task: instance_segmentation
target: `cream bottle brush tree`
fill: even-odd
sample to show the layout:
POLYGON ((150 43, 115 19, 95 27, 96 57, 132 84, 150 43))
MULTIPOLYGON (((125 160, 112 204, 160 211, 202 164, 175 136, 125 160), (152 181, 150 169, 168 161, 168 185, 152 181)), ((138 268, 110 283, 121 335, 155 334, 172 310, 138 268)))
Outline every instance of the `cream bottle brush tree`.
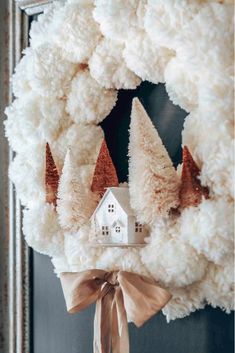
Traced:
POLYGON ((160 216, 167 216, 170 210, 179 206, 179 178, 170 158, 155 128, 139 100, 135 98, 132 105, 130 131, 129 154, 129 177, 130 199, 132 208, 136 211, 138 221, 151 225, 160 216))
POLYGON ((58 190, 57 210, 59 217, 60 226, 66 230, 72 231, 76 231, 84 224, 89 220, 93 211, 97 205, 97 196, 93 193, 88 190, 83 184, 79 175, 79 171, 74 159, 72 152, 68 150, 66 155, 58 190))

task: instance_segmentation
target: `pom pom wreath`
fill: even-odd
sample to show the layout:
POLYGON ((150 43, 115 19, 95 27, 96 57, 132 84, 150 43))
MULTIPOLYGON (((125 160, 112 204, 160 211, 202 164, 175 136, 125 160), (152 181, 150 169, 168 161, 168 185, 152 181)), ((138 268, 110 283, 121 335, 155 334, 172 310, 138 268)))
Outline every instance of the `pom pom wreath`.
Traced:
POLYGON ((59 181, 59 174, 52 155, 49 144, 47 142, 46 147, 46 156, 45 160, 46 164, 45 177, 46 199, 46 202, 55 204, 56 206, 57 197, 57 193, 59 181))
POLYGON ((143 28, 144 23, 143 22, 145 12, 146 0, 139 0, 135 1, 131 0, 95 0, 95 8, 93 12, 94 19, 100 24, 100 29, 104 36, 110 39, 122 42, 125 42, 127 38, 127 33, 134 32, 139 27, 143 28))
POLYGON ((151 224, 156 220, 158 216, 166 216, 171 208, 176 208, 179 204, 179 200, 178 196, 179 190, 179 182, 177 173, 173 166, 169 156, 157 132, 139 100, 136 97, 133 101, 131 117, 129 153, 130 159, 129 175, 130 197, 132 207, 136 212, 139 221, 143 223, 151 224))
POLYGON ((44 254, 51 256, 59 255, 63 254, 64 250, 64 234, 60 227, 58 223, 58 219, 57 214, 53 205, 43 202, 37 202, 32 208, 24 210, 23 227, 23 231, 29 246, 33 247, 37 251, 44 254))
POLYGON ((58 194, 57 210, 59 215, 59 220, 61 227, 67 231, 77 231, 82 225, 88 221, 91 216, 97 205, 98 198, 91 192, 89 186, 90 177, 86 180, 86 184, 84 186, 84 180, 80 174, 81 172, 77 167, 72 155, 69 149, 66 155, 65 161, 60 180, 58 194))
POLYGON ((12 148, 18 153, 11 164, 9 173, 22 204, 28 207, 24 212, 24 231, 27 241, 34 249, 51 256, 56 272, 85 270, 89 268, 122 269, 152 276, 166 285, 174 297, 163 310, 168 321, 185 316, 208 303, 222 308, 228 313, 233 307, 233 210, 234 184, 233 77, 233 6, 227 1, 222 1, 160 0, 68 0, 66 4, 54 3, 32 25, 30 33, 31 48, 26 49, 12 79, 13 90, 17 100, 7 109, 6 134, 12 148), (71 149, 76 179, 83 187, 81 196, 87 193, 91 198, 98 196, 90 190, 95 166, 104 134, 98 124, 110 113, 117 100, 117 92, 113 88, 135 87, 140 83, 138 77, 155 83, 164 82, 170 99, 190 113, 186 118, 182 134, 183 145, 187 145, 201 170, 200 181, 210 189, 210 199, 202 199, 198 207, 188 207, 181 210, 181 215, 167 215, 170 207, 178 206, 177 194, 179 179, 157 134, 145 113, 132 120, 130 146, 130 181, 131 199, 139 218, 148 223, 150 235, 144 248, 95 248, 88 244, 92 229, 88 219, 81 216, 85 223, 74 228, 76 232, 66 231, 60 227, 58 216, 53 205, 45 203, 45 143, 49 142, 58 171, 62 169, 67 149, 71 149), (162 178, 155 180, 155 172, 162 178), (161 204, 162 215, 158 213, 161 204), (164 198, 159 198, 160 190, 164 198))
POLYGON ((168 63, 175 54, 173 50, 155 45, 144 31, 139 31, 134 33, 132 37, 125 43, 125 48, 123 54, 127 65, 129 69, 142 78, 142 80, 147 80, 156 84, 160 82, 164 82, 164 70, 168 63))
POLYGON ((75 3, 66 4, 56 15, 56 21, 54 21, 52 30, 53 34, 53 38, 56 45, 62 49, 64 57, 74 63, 83 63, 87 61, 98 43, 101 37, 98 24, 94 20, 92 16, 92 6, 88 3, 81 3, 83 4, 75 3))
POLYGON ((134 89, 140 84, 141 80, 131 71, 127 67, 122 54, 124 47, 122 44, 106 39, 104 39, 96 48, 92 56, 89 61, 90 75, 103 87, 109 89, 113 88, 118 89, 134 89))
POLYGON ((119 185, 117 174, 111 158, 109 152, 107 145, 105 140, 103 140, 100 150, 98 158, 96 164, 92 182, 91 187, 92 192, 96 192, 97 193, 102 197, 108 187, 118 187, 119 185))
POLYGON ((97 124, 103 120, 111 111, 116 104, 117 96, 117 92, 114 90, 107 90, 101 87, 90 75, 88 71, 86 71, 77 74, 72 81, 71 90, 68 96, 67 106, 67 110, 70 115, 75 122, 80 123, 93 123, 97 124), (102 96, 102 99, 99 98, 102 96))
POLYGON ((183 151, 183 164, 181 180, 181 184, 179 192, 180 204, 181 208, 186 208, 192 206, 198 206, 201 202, 203 197, 207 199, 209 196, 209 191, 207 187, 203 187, 200 182, 199 178, 200 174, 200 170, 195 162, 192 157, 187 147, 188 146, 184 146, 183 151))

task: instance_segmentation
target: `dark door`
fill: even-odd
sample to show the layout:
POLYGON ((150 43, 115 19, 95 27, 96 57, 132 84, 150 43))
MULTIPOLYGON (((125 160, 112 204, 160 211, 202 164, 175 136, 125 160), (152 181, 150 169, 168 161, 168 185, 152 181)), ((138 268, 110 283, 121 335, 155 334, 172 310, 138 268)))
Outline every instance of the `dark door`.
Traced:
MULTIPOLYGON (((32 296, 32 317, 33 353, 92 353, 93 321, 94 307, 74 315, 67 314, 60 283, 53 272, 53 268, 48 257, 33 253, 32 264, 33 269, 32 274, 33 287, 32 296)), ((141 328, 137 329, 132 323, 129 326, 131 353, 233 353, 233 314, 228 315, 218 309, 208 307, 204 310, 200 310, 183 319, 177 320, 167 324, 164 316, 160 314, 154 317, 141 328)), ((175 106, 169 100, 164 85, 154 85, 144 81, 136 91, 120 91, 117 105, 111 114, 102 124, 113 160, 118 171, 120 181, 126 181, 128 170, 127 148, 128 144, 128 131, 132 98, 138 96, 141 100, 153 122, 157 128, 170 155, 176 166, 181 160, 181 133, 186 112, 175 106)))

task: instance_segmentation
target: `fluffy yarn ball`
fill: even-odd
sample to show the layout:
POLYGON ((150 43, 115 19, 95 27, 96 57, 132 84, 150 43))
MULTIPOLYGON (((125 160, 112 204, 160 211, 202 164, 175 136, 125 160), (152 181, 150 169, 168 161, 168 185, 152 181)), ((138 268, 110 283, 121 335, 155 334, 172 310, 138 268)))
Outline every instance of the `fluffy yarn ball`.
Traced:
POLYGON ((129 39, 125 44, 125 49, 123 53, 126 63, 129 69, 142 78, 142 80, 147 80, 156 84, 160 82, 164 82, 164 71, 166 66, 172 57, 174 57, 175 53, 174 51, 167 48, 155 45, 144 31, 136 31, 129 39))
MULTIPOLYGON (((135 272, 153 277, 167 287, 173 296, 163 311, 168 321, 185 316, 208 303, 222 308, 228 313, 233 307, 233 219, 234 178, 233 171, 233 145, 234 141, 233 124, 233 27, 233 7, 228 4, 231 0, 222 1, 217 0, 69 0, 65 3, 53 2, 32 26, 30 33, 30 47, 25 50, 13 76, 12 85, 16 100, 7 110, 6 133, 12 148, 17 153, 10 167, 9 175, 15 186, 22 205, 26 206, 23 223, 26 239, 33 248, 52 257, 56 272, 85 270, 90 268, 119 269, 135 272), (133 125, 131 142, 130 183, 131 200, 138 200, 135 205, 137 220, 147 222, 150 233, 144 248, 96 248, 91 246, 89 239, 93 232, 89 219, 96 202, 87 203, 90 209, 81 210, 80 217, 88 223, 79 222, 77 227, 66 231, 61 228, 54 206, 45 203, 45 146, 48 141, 57 167, 61 173, 66 151, 70 148, 74 156, 74 173, 82 187, 77 191, 82 203, 91 192, 90 183, 104 134, 98 124, 112 111, 117 99, 117 89, 130 89, 138 87, 141 79, 155 83, 164 82, 170 99, 190 113, 186 118, 182 135, 183 145, 187 145, 201 170, 200 182, 210 188, 210 199, 204 201, 197 207, 191 207, 182 211, 180 216, 168 214, 169 208, 178 206, 178 188, 177 175, 169 159, 171 174, 166 167, 166 154, 159 138, 156 149, 151 153, 153 145, 146 133, 146 124, 133 125), (166 205, 164 213, 156 212, 156 206, 166 205), (140 157, 144 149, 146 153, 144 162, 140 157), (153 188, 153 180, 159 187, 153 188)), ((60 209, 63 215, 68 211, 77 217, 78 213, 71 204, 65 188, 65 199, 69 203, 68 207, 60 209)), ((139 120, 144 115, 140 111, 139 120)), ((76 204, 77 199, 72 192, 76 204)))
POLYGON ((36 144, 35 146, 28 146, 28 148, 24 150, 24 153, 17 154, 14 159, 10 166, 9 171, 9 175, 17 190, 17 194, 21 201, 22 205, 26 206, 30 208, 36 204, 45 200, 44 175, 44 150, 45 146, 40 144, 36 144))
POLYGON ((88 123, 97 124, 103 120, 111 111, 114 106, 115 106, 117 98, 117 92, 114 90, 108 90, 100 86, 94 78, 92 78, 88 71, 80 72, 76 75, 72 81, 71 86, 71 90, 68 95, 67 106, 67 110, 70 115, 75 122, 80 123, 88 123))
POLYGON ((76 3, 65 4, 65 6, 57 12, 52 30, 53 41, 63 50, 64 57, 74 63, 83 63, 87 61, 101 38, 101 35, 98 24, 93 20, 92 13, 93 7, 89 3, 89 2, 80 4, 76 3))
POLYGON ((23 226, 23 230, 27 241, 29 245, 39 252, 50 256, 54 256, 63 254, 64 250, 64 234, 59 225, 58 220, 57 214, 53 205, 44 203, 45 202, 40 202, 33 207, 29 209, 24 210, 23 226))
POLYGON ((32 51, 26 52, 25 56, 30 55, 30 58, 27 64, 27 77, 30 85, 33 90, 38 94, 44 97, 63 97, 68 91, 70 81, 73 76, 78 69, 78 65, 77 65, 65 60, 63 56, 63 50, 51 44, 46 43, 36 48, 32 51))
POLYGON ((11 106, 7 108, 5 112, 8 118, 5 122, 5 131, 10 143, 10 144, 14 151, 18 152, 22 152, 30 146, 33 146, 40 143, 47 142, 51 143, 59 137, 61 131, 71 124, 70 118, 65 111, 65 102, 54 97, 46 97, 43 99, 39 99, 33 92, 15 100, 11 106))
POLYGON ((181 229, 179 233, 181 238, 193 247, 197 252, 205 255, 207 259, 218 264, 223 264, 227 257, 233 255, 233 205, 228 203, 226 199, 220 199, 213 202, 210 200, 205 200, 196 208, 188 208, 183 211, 181 217, 181 229))
POLYGON ((125 89, 133 89, 137 87, 141 82, 140 78, 136 76, 133 72, 129 70, 125 62, 122 54, 124 47, 121 43, 116 42, 106 39, 104 39, 96 48, 92 56, 89 61, 90 74, 101 86, 106 88, 125 89))
POLYGON ((144 24, 144 17, 147 0, 95 0, 95 7, 93 13, 94 18, 100 25, 100 29, 104 36, 110 39, 122 42, 125 42, 127 39, 127 33, 134 32, 138 28, 143 28, 144 24))
POLYGON ((171 287, 182 287, 190 284, 203 278, 204 274, 205 274, 207 262, 203 256, 198 255, 196 251, 191 246, 179 241, 177 234, 179 234, 178 226, 175 224, 175 231, 172 223, 168 225, 168 233, 169 235, 169 229, 174 235, 174 237, 171 236, 166 234, 166 227, 162 226, 158 223, 151 233, 150 243, 141 251, 141 257, 143 262, 153 277, 157 280, 159 280, 164 284, 171 287))

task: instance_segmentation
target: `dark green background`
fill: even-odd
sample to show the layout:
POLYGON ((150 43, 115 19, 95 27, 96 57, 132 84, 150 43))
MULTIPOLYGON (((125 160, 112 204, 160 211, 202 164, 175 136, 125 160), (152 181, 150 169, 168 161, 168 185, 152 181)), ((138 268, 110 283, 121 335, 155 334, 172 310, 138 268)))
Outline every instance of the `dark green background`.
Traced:
MULTIPOLYGON (((78 314, 71 315, 66 312, 64 300, 59 280, 53 273, 53 268, 48 257, 33 253, 32 262, 32 274, 33 288, 32 293, 33 343, 34 353, 92 353, 93 322, 94 306, 78 314)), ((142 327, 138 329, 132 324, 129 325, 131 353, 233 353, 233 314, 228 315, 220 310, 208 307, 204 310, 200 310, 183 319, 177 320, 167 324, 165 318, 162 314, 157 315, 150 320, 142 327)), ((181 161, 181 134, 183 123, 187 113, 169 101, 164 85, 153 85, 144 81, 136 91, 120 91, 117 105, 109 116, 102 124, 105 131, 106 139, 115 165, 117 169, 120 182, 127 180, 128 168, 127 148, 128 144, 128 132, 132 98, 138 96, 142 102, 158 131, 175 165, 181 161)))

